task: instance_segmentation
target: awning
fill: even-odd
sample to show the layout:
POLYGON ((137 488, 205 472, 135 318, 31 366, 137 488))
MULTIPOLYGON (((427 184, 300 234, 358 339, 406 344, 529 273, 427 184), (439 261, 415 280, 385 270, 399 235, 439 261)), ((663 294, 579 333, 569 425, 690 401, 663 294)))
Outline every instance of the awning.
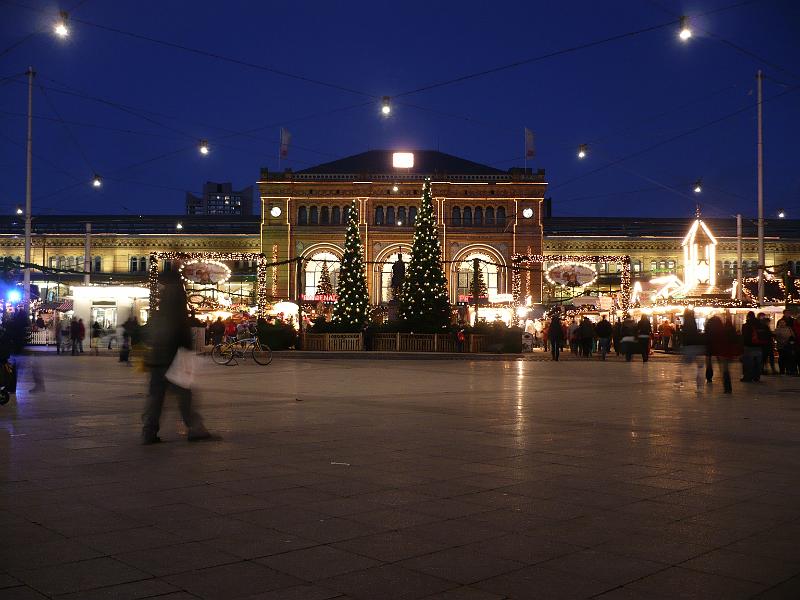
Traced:
POLYGON ((60 312, 67 312, 72 311, 74 307, 72 299, 66 299, 54 309, 60 312))

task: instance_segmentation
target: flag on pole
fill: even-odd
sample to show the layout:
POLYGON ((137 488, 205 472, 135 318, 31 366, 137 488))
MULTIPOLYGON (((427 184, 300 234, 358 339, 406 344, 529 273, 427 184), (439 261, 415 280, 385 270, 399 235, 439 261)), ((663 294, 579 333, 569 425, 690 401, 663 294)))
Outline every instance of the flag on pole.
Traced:
POLYGON ((524 128, 525 144, 525 158, 533 158, 535 155, 534 137, 534 133, 528 128, 524 128))
POLYGON ((291 135, 289 131, 284 128, 280 128, 280 158, 287 158, 288 154, 291 135))

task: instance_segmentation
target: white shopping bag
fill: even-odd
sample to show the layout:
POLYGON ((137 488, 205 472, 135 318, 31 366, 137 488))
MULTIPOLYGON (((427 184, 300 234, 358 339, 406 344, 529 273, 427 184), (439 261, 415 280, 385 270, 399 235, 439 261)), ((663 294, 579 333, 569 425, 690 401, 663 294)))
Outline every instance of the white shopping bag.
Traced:
POLYGON ((195 356, 193 352, 180 346, 170 366, 165 374, 165 378, 173 384, 186 389, 191 389, 195 376, 195 356))

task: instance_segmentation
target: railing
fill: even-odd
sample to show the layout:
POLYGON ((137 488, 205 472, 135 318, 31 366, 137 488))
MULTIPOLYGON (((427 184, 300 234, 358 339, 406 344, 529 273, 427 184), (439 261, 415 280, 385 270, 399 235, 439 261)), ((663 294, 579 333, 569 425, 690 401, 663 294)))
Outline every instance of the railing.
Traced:
MULTIPOLYGON (((369 350, 373 351, 396 352, 446 352, 450 353, 465 352, 477 353, 486 351, 486 336, 474 334, 467 335, 463 347, 459 348, 455 335, 450 334, 379 333, 369 337, 369 350)), ((303 334, 303 350, 310 351, 364 351, 364 340, 362 334, 303 334)))
POLYGON ((28 337, 28 345, 46 345, 55 344, 55 337, 49 330, 45 329, 44 330, 30 331, 28 337))

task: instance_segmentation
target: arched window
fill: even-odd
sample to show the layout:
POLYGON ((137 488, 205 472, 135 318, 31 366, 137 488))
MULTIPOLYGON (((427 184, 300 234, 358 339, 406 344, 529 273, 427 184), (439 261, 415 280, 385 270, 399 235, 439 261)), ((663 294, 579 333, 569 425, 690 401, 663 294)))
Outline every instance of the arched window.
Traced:
POLYGON ((329 207, 325 206, 324 205, 321 209, 320 220, 321 224, 326 225, 330 223, 329 211, 329 207))
POLYGON ((409 209, 409 225, 414 225, 416 220, 417 212, 417 207, 412 205, 409 209))
POLYGON ((59 269, 65 269, 66 267, 66 260, 64 256, 59 256, 57 260, 57 264, 59 269))
POLYGON ((383 206, 377 206, 375 209, 375 225, 384 225, 384 210, 383 206))
POLYGON ((670 273, 674 274, 676 267, 676 262, 673 260, 668 260, 667 263, 667 268, 670 273))
POLYGON ((341 208, 335 205, 332 209, 331 223, 338 226, 341 222, 341 208))
POLYGON ((494 208, 492 207, 487 207, 485 213, 485 221, 486 225, 494 225, 495 215, 494 208))
POLYGON ((474 225, 479 226, 483 225, 483 209, 480 207, 476 207, 474 210, 474 225))
POLYGON ((319 223, 318 216, 318 207, 314 206, 311 206, 309 212, 309 224, 312 225, 316 225, 319 223))
POLYGON ((667 267, 667 265, 666 261, 662 260, 658 262, 658 269, 661 271, 665 271, 667 267))
POLYGON ((458 207, 453 207, 452 211, 451 224, 456 227, 461 226, 461 209, 458 207))
POLYGON ((307 207, 303 206, 298 207, 297 222, 298 225, 306 225, 308 221, 307 212, 307 207))
POLYGON ((129 271, 132 272, 137 272, 138 270, 138 258, 134 256, 130 258, 130 266, 129 271))
POLYGON ((323 264, 327 262, 327 266, 334 293, 337 289, 338 275, 340 265, 339 258, 330 252, 320 252, 312 256, 307 262, 305 268, 304 288, 303 292, 306 298, 312 299, 316 294, 322 272, 323 264))
POLYGON ((94 259, 93 264, 93 268, 94 272, 101 272, 102 270, 102 258, 99 256, 95 256, 94 259))
POLYGON ((163 266, 163 270, 166 271, 172 271, 172 261, 170 260, 164 260, 163 266))
POLYGON ((398 253, 401 255, 401 259, 405 264, 407 268, 410 260, 410 255, 404 252, 393 252, 383 260, 385 260, 380 273, 380 302, 388 302, 393 299, 391 287, 392 269, 398 257, 398 253))
POLYGON ((71 269, 74 270, 75 268, 75 263, 74 258, 73 256, 69 256, 68 258, 67 256, 67 269, 71 269))
POLYGON ((395 223, 395 208, 392 206, 388 206, 386 209, 386 224, 389 225, 394 225, 395 223))
POLYGON ((472 296, 472 291, 471 286, 474 273, 474 259, 480 259, 479 266, 482 273, 485 284, 490 295, 498 294, 499 278, 499 269, 497 265, 492 263, 497 262, 486 254, 474 253, 469 255, 459 264, 458 268, 456 285, 457 291, 457 296, 472 296))
POLYGON ((504 227, 506 220, 506 213, 505 208, 501 206, 496 209, 496 224, 504 227))
POLYGON ((722 270, 725 275, 729 276, 732 274, 730 261, 726 260, 722 262, 722 270))
POLYGON ((653 259, 650 263, 650 268, 651 274, 655 274, 655 273, 658 269, 658 262, 654 260, 653 259))
POLYGON ((148 261, 147 257, 142 256, 141 258, 140 256, 139 266, 139 270, 142 272, 146 272, 148 269, 148 261))
POLYGON ((406 218, 406 207, 399 207, 397 210, 397 221, 398 225, 409 226, 406 218))
POLYGON ((472 209, 469 207, 464 207, 463 212, 463 226, 472 226, 472 209))

